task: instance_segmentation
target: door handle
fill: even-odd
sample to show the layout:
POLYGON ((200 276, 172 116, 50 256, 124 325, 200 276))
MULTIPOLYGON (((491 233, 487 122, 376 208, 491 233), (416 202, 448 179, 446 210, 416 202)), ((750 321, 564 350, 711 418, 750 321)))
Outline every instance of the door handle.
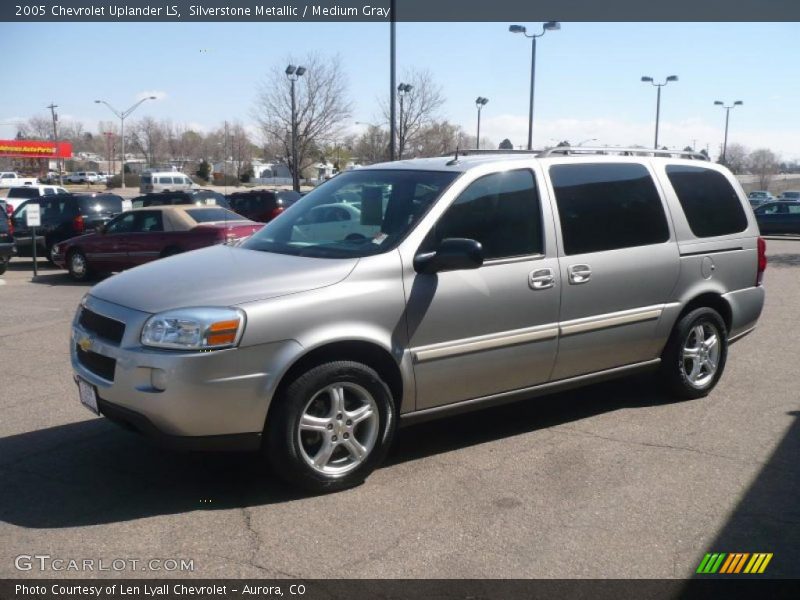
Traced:
POLYGON ((552 288, 555 282, 555 277, 553 269, 549 268, 535 270, 529 273, 529 285, 532 289, 537 290, 552 288))
POLYGON ((568 266, 568 276, 570 284, 580 284, 588 282, 591 277, 591 267, 587 264, 577 264, 568 266))

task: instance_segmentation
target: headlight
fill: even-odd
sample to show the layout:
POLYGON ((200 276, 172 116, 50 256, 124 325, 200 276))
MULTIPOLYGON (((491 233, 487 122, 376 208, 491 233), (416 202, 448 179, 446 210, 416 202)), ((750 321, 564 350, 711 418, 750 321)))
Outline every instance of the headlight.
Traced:
POLYGON ((238 344, 245 325, 245 315, 242 310, 233 308, 199 307, 167 311, 154 315, 147 320, 142 331, 141 338, 142 345, 163 348, 191 350, 204 350, 228 348, 238 344))

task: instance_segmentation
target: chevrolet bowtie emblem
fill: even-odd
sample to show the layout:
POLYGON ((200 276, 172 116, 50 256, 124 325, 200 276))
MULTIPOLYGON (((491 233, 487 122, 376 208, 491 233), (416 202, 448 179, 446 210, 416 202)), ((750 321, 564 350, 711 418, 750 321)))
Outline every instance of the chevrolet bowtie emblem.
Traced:
POLYGON ((87 337, 83 337, 78 341, 78 345, 82 351, 87 352, 91 349, 93 343, 91 338, 87 337))

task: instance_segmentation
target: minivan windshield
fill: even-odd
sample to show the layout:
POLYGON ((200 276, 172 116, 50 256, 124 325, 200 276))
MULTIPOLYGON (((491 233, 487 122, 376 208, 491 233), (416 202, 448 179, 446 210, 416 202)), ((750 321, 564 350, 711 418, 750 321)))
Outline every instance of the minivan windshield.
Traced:
POLYGON ((307 194, 245 242, 241 247, 262 251, 321 258, 342 258, 361 257, 385 252, 401 241, 459 173, 417 170, 369 170, 348 171, 338 175, 307 194))

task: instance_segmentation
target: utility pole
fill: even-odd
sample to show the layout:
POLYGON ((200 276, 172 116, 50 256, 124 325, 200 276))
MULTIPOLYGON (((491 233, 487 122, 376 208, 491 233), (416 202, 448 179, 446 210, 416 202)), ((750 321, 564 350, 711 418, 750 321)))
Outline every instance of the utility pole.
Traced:
MULTIPOLYGON (((51 105, 47 106, 51 111, 52 120, 53 126, 53 141, 57 148, 58 141, 57 128, 57 115, 54 110, 59 106, 51 102, 51 105)), ((58 177, 59 185, 63 185, 62 171, 61 164, 61 160, 57 155, 56 160, 58 172, 58 177)))

